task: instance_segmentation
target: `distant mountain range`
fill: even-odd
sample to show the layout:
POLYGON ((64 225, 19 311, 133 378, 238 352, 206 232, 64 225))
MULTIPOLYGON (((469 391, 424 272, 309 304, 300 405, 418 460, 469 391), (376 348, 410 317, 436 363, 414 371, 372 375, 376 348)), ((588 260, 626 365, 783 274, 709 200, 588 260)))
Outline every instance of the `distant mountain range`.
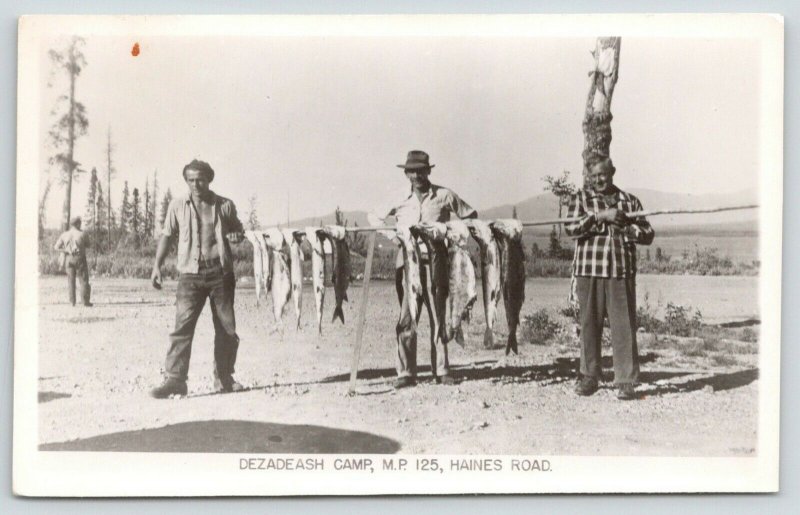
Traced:
MULTIPOLYGON (((695 215, 661 215, 650 220, 655 227, 665 229, 672 233, 701 233, 708 232, 723 233, 757 232, 758 209, 695 215)), ((638 197, 646 210, 687 208, 693 209, 753 204, 758 202, 756 190, 747 190, 726 194, 712 194, 696 195, 680 193, 672 193, 646 189, 632 189, 628 191, 638 197)), ((542 193, 515 204, 508 204, 479 210, 479 216, 484 219, 510 218, 515 205, 519 220, 546 220, 556 218, 558 214, 557 200, 551 193, 542 193)), ((290 223, 290 227, 317 226, 321 224, 332 224, 335 220, 334 212, 323 216, 297 220, 290 223)), ((344 218, 348 221, 348 225, 368 226, 366 211, 343 211, 344 218)), ((538 232, 548 233, 550 227, 542 227, 538 232)), ((562 212, 562 218, 567 216, 565 208, 562 212)))

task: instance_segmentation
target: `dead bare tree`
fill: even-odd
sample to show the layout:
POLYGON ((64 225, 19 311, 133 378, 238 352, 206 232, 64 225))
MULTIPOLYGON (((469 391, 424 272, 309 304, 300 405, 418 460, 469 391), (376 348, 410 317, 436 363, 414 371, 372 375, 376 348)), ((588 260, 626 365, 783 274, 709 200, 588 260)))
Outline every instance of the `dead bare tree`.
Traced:
POLYGON ((621 37, 598 37, 592 54, 594 58, 594 69, 589 72, 591 79, 589 92, 585 109, 585 116, 582 124, 584 136, 584 147, 582 155, 584 164, 584 186, 588 172, 587 163, 596 157, 609 157, 612 137, 611 126, 612 116, 610 108, 615 86, 617 82, 621 41, 621 37))

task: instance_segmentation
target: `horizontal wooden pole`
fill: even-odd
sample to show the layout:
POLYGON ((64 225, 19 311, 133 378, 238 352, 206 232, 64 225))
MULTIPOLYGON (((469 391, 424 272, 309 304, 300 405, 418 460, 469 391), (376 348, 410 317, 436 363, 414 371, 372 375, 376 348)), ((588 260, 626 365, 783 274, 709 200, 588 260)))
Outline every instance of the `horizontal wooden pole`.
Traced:
MULTIPOLYGON (((675 209, 645 210, 636 212, 626 213, 627 218, 636 218, 663 215, 672 214, 696 214, 711 213, 759 208, 758 204, 748 205, 722 207, 691 209, 675 209)), ((580 218, 558 218, 546 220, 539 220, 521 221, 522 227, 540 226, 562 224, 566 224, 580 221, 580 218)), ((354 233, 380 231, 381 230, 394 230, 396 226, 377 226, 373 227, 345 227, 346 232, 354 233)), ((296 230, 295 234, 305 235, 305 230, 296 230)), ((462 221, 469 223, 469 218, 462 221)))

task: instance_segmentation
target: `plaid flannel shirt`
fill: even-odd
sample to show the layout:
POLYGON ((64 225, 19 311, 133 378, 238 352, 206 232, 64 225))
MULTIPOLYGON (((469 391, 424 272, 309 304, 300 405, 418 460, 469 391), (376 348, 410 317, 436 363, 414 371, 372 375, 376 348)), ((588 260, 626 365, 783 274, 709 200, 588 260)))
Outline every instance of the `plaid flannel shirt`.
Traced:
POLYGON ((580 220, 566 225, 565 232, 576 240, 575 247, 574 276, 613 278, 633 277, 636 273, 636 244, 649 245, 654 239, 654 230, 645 218, 630 219, 630 223, 621 229, 606 223, 598 222, 596 216, 600 211, 611 208, 616 208, 626 213, 643 210, 638 198, 613 186, 613 192, 609 195, 603 195, 587 190, 580 190, 569 200, 568 217, 580 218, 580 220))

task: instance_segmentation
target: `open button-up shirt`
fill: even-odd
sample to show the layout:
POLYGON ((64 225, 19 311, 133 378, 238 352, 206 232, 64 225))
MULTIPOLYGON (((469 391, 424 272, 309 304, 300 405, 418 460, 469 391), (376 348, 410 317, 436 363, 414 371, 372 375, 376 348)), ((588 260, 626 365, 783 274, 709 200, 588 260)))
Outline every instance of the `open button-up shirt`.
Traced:
MULTIPOLYGON (((450 220, 452 215, 458 218, 467 218, 474 215, 476 211, 456 194, 448 189, 437 185, 431 184, 427 193, 420 199, 412 191, 409 196, 398 205, 389 211, 388 216, 395 216, 398 225, 412 225, 421 223, 446 222, 450 220)), ((396 268, 403 267, 402 253, 398 252, 396 259, 396 268)))
MULTIPOLYGON (((184 197, 177 198, 171 202, 164 224, 162 235, 172 238, 177 237, 177 245, 178 255, 176 265, 177 270, 181 273, 198 273, 200 253, 200 230, 198 218, 189 194, 184 197)), ((234 202, 209 191, 212 200, 214 221, 214 231, 219 250, 221 264, 225 272, 233 272, 233 258, 229 243, 226 237, 228 233, 243 232, 242 224, 238 218, 234 202)))
POLYGON ((582 220, 565 225, 565 232, 576 239, 575 267, 574 271, 576 276, 611 278, 633 277, 636 273, 636 244, 650 245, 654 238, 654 230, 644 217, 632 219, 630 224, 622 229, 616 228, 610 224, 598 222, 596 216, 601 211, 611 208, 615 208, 627 213, 642 211, 642 205, 638 198, 615 187, 611 195, 602 195, 589 190, 580 190, 571 198, 568 210, 568 217, 582 220))

